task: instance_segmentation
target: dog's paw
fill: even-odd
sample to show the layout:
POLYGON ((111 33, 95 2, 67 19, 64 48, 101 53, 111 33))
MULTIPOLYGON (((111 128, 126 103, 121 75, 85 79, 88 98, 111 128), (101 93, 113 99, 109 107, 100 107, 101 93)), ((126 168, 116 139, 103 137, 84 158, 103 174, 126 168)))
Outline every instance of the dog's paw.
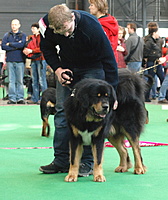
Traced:
POLYGON ((136 167, 134 170, 134 174, 141 175, 139 174, 144 174, 146 171, 146 167, 144 166, 140 167, 136 167))
POLYGON ((77 180, 77 175, 73 175, 69 174, 65 177, 65 181, 68 182, 76 182, 77 180))
POLYGON ((115 172, 120 173, 127 172, 128 170, 127 166, 118 166, 115 170, 115 172))
POLYGON ((104 176, 102 175, 98 175, 94 176, 94 181, 97 182, 105 182, 106 180, 104 176))

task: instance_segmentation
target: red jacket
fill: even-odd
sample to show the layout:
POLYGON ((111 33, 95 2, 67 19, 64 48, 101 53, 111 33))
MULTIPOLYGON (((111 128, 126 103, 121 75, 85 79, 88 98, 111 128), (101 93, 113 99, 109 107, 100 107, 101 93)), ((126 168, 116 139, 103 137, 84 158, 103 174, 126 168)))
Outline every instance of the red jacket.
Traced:
POLYGON ((31 38, 32 40, 28 43, 27 48, 34 50, 33 51, 33 53, 28 55, 30 57, 36 53, 41 53, 41 56, 37 57, 39 58, 32 59, 32 61, 39 60, 44 60, 44 57, 42 51, 40 49, 40 35, 39 33, 36 37, 36 35, 32 35, 31 38))
POLYGON ((107 15, 102 17, 98 19, 104 30, 107 36, 108 37, 111 44, 112 48, 113 49, 116 60, 118 63, 118 56, 116 48, 117 48, 118 42, 118 23, 115 17, 114 17, 109 14, 107 15))

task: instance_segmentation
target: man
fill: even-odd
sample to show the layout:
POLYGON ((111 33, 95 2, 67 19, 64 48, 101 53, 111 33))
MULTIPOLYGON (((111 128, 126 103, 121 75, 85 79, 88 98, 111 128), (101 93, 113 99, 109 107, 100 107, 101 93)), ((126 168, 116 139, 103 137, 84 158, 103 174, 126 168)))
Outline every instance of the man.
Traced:
POLYGON ((40 91, 42 92, 47 89, 46 72, 46 67, 47 65, 43 55, 40 49, 40 37, 39 24, 37 23, 35 23, 31 25, 31 30, 33 34, 31 37, 30 41, 28 43, 26 48, 24 48, 23 53, 30 59, 32 59, 31 65, 32 73, 32 83, 33 93, 31 98, 32 99, 27 102, 29 104, 38 104, 40 100, 40 91))
POLYGON ((127 26, 128 31, 129 35, 129 37, 126 41, 126 48, 128 52, 127 57, 126 55, 125 59, 127 62, 128 69, 134 73, 140 71, 142 63, 143 57, 143 52, 144 42, 142 38, 138 37, 137 33, 136 32, 137 27, 136 24, 132 23, 128 23, 127 26))
POLYGON ((11 31, 6 33, 5 34, 2 41, 2 49, 7 51, 6 52, 6 57, 7 67, 9 78, 8 94, 9 100, 6 104, 17 104, 15 103, 21 104, 25 104, 24 97, 23 77, 24 75, 24 60, 22 51, 24 47, 26 40, 26 35, 20 31, 19 30, 21 25, 18 19, 14 19, 11 23, 11 31))
MULTIPOLYGON (((145 42, 143 56, 146 61, 146 67, 148 68, 155 65, 157 61, 162 55, 162 46, 163 42, 159 35, 159 27, 155 22, 153 23, 152 21, 153 27, 152 25, 148 25, 148 33, 149 33, 144 39, 145 42)), ((152 76, 154 78, 156 78, 156 74, 157 75, 159 79, 161 84, 163 83, 164 77, 163 67, 162 65, 158 65, 154 70, 154 68, 148 69, 148 74, 152 76)), ((150 97, 150 91, 152 90, 147 90, 145 96, 145 101, 147 102, 151 102, 150 97)), ((152 91, 152 98, 156 98, 156 92, 157 84, 154 84, 152 89, 155 91, 152 91)))
MULTIPOLYGON (((56 91, 56 107, 55 124, 54 147, 54 155, 55 157, 52 163, 48 165, 39 167, 43 173, 50 173, 67 172, 69 168, 69 135, 64 112, 63 104, 67 96, 71 94, 69 88, 79 81, 84 78, 91 78, 104 79, 116 88, 118 80, 117 66, 113 51, 110 45, 110 43, 101 26, 95 17, 84 11, 72 11, 65 5, 57 5, 52 7, 47 15, 39 21, 41 32, 41 49, 47 62, 52 68, 57 76, 58 79, 56 91), (73 74, 73 78, 64 73, 67 71, 73 74)), ((80 166, 79 173, 80 176, 88 176, 92 171, 93 159, 90 146, 85 146, 83 155, 80 166)))

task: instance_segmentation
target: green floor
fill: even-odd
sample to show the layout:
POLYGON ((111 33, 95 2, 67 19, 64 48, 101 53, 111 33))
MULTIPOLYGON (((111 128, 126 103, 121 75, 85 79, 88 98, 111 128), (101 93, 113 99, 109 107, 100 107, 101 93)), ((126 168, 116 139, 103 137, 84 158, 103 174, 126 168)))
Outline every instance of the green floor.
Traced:
MULTIPOLYGON (((0 199, 3 200, 79 200, 91 200, 95 199, 106 200, 156 200, 168 200, 168 194, 167 186, 168 178, 168 146, 154 147, 142 147, 141 149, 145 165, 147 166, 148 170, 145 175, 133 175, 133 168, 129 170, 129 172, 121 174, 114 172, 115 167, 117 167, 119 160, 118 154, 114 148, 105 147, 104 160, 104 173, 106 177, 106 183, 95 183, 92 176, 85 178, 79 178, 77 183, 67 183, 63 181, 66 174, 57 174, 49 175, 41 174, 38 170, 39 166, 42 165, 49 164, 53 158, 53 149, 47 148, 52 146, 53 132, 54 128, 53 123, 53 116, 50 116, 51 132, 51 138, 45 138, 41 137, 41 123, 39 105, 29 106, 0 106, 0 158, 1 162, 0 171, 0 199), (42 149, 36 149, 31 147, 47 147, 42 149)), ((168 124, 166 120, 168 117, 168 110, 162 110, 162 106, 158 105, 149 105, 148 103, 147 108, 150 114, 150 123, 146 125, 141 140, 153 142, 161 142, 168 143, 168 124)), ((130 155, 133 157, 131 149, 129 148, 130 155)))

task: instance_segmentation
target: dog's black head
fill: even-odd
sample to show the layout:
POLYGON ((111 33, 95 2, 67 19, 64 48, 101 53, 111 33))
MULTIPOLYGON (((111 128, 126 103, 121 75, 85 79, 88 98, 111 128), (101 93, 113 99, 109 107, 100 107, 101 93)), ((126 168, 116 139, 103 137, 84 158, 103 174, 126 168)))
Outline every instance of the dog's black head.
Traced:
POLYGON ((83 79, 83 80, 76 84, 74 88, 75 88, 75 92, 72 96, 74 95, 73 99, 74 97, 79 102, 79 106, 80 106, 87 110, 87 114, 86 117, 88 121, 97 119, 100 120, 105 118, 108 113, 109 113, 116 101, 116 95, 114 90, 112 86, 105 81, 97 79, 83 79))

